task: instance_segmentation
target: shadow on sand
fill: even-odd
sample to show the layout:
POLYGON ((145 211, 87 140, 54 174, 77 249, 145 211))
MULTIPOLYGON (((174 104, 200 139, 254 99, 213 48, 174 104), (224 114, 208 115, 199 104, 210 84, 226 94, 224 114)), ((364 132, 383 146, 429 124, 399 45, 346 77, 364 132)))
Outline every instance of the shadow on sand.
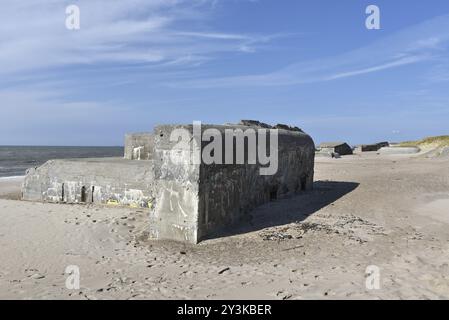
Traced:
POLYGON ((265 228, 284 225, 295 222, 300 222, 321 209, 329 205, 353 191, 359 186, 359 183, 349 182, 321 181, 316 181, 314 184, 314 189, 289 198, 281 199, 268 203, 257 208, 250 213, 247 220, 227 227, 207 237, 207 239, 218 238, 246 233, 261 230, 265 228))

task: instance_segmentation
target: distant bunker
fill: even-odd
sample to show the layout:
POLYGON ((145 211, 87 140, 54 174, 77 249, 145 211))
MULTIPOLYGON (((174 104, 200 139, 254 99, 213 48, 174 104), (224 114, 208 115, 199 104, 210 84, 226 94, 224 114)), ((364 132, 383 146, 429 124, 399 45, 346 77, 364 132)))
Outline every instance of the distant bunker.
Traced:
POLYGON ((379 153, 382 154, 392 155, 409 154, 415 154, 420 152, 422 150, 418 147, 406 147, 396 146, 392 146, 390 147, 384 147, 379 150, 379 153))
POLYGON ((344 142, 324 142, 319 145, 318 149, 317 156, 321 156, 338 157, 344 155, 349 155, 353 154, 353 151, 349 144, 344 142))
POLYGON ((377 143, 371 144, 360 145, 355 148, 355 152, 359 153, 362 152, 372 152, 380 150, 380 149, 385 147, 389 147, 389 143, 387 142, 381 142, 377 143))
POLYGON ((29 169, 22 188, 23 200, 59 203, 84 203, 149 208, 149 236, 154 239, 165 239, 195 243, 212 236, 222 228, 244 220, 250 211, 264 203, 310 189, 313 185, 315 144, 312 139, 300 129, 283 125, 271 126, 255 121, 242 121, 237 125, 204 125, 199 128, 200 140, 195 140, 195 125, 162 125, 155 128, 153 133, 126 134, 124 158, 52 160, 37 168, 29 169), (260 173, 267 171, 267 163, 252 162, 254 150, 259 148, 276 161, 275 172, 265 175, 260 173), (212 159, 223 158, 223 162, 205 163, 204 159, 192 162, 192 154, 208 154, 212 159), (174 130, 186 132, 190 144, 184 145, 172 139, 174 130), (241 155, 236 148, 239 139, 244 142, 245 150, 241 155), (251 132, 266 132, 267 141, 262 140, 263 135, 252 137, 251 132), (223 148, 222 156, 217 148, 209 152, 212 143, 223 148), (277 141, 270 140, 272 130, 277 132, 277 141), (208 129, 213 129, 215 136, 207 136, 208 129), (236 134, 229 140, 229 131, 236 134), (229 156, 229 141, 233 152, 229 156), (250 148, 252 143, 256 144, 255 149, 250 148))

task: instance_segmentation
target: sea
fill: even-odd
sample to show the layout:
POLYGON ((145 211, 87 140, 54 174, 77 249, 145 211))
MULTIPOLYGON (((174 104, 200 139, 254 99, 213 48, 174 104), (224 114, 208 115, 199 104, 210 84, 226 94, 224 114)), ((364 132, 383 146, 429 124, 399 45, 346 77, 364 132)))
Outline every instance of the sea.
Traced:
POLYGON ((15 177, 24 176, 27 169, 39 166, 43 164, 48 160, 57 159, 86 158, 123 157, 124 151, 124 147, 64 147, 30 146, 0 146, 0 179, 4 179, 10 177, 15 177))

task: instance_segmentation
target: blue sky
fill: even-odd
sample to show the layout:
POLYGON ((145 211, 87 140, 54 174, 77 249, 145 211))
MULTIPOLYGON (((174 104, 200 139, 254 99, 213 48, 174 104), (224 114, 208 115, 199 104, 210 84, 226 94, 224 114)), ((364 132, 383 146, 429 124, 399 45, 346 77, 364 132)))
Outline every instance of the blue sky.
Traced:
POLYGON ((254 118, 268 123, 284 123, 301 127, 313 137, 316 143, 332 140, 345 140, 352 144, 416 139, 432 135, 449 134, 449 2, 445 0, 420 1, 350 0, 341 1, 319 0, 189 0, 130 0, 126 1, 74 0, 70 1, 52 0, 1 1, 0 20, 0 145, 122 145, 125 132, 150 131, 157 123, 190 123, 195 120, 218 124, 254 118), (79 5, 81 12, 81 30, 72 31, 65 28, 65 7, 71 4, 79 5), (365 8, 371 4, 378 5, 381 13, 381 30, 366 30, 365 25, 365 8))

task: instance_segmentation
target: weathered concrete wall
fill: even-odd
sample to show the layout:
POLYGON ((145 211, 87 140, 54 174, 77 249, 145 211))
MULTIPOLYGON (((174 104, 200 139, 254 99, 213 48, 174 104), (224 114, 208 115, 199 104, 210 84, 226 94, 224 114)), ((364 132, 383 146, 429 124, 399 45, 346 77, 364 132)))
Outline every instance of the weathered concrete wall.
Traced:
POLYGON ((390 143, 386 142, 378 142, 380 143, 364 145, 360 145, 355 148, 355 152, 359 153, 362 152, 378 151, 380 149, 384 147, 388 147, 390 143))
MULTIPOLYGON (((155 209, 151 215, 151 233, 153 237, 161 239, 171 239, 187 241, 195 243, 225 226, 230 225, 243 219, 254 208, 273 199, 312 189, 315 147, 312 139, 304 133, 298 130, 294 131, 279 129, 279 139, 278 170, 276 174, 267 176, 260 175, 260 164, 254 164, 191 164, 191 149, 187 146, 183 148, 170 141, 170 133, 177 128, 184 128, 193 134, 193 126, 160 126, 155 129, 155 177, 158 182, 155 209), (178 160, 177 165, 172 162, 173 158, 178 160)), ((223 138, 225 129, 234 129, 238 128, 244 131, 249 128, 257 129, 257 126, 230 125, 226 126, 208 126, 202 125, 202 133, 209 128, 219 129, 223 138)), ((202 142, 201 150, 210 142, 202 142)), ((223 140, 222 147, 226 146, 223 140)))
POLYGON ((154 173, 157 184, 155 197, 156 199, 154 207, 150 214, 150 235, 156 239, 165 239, 183 241, 196 243, 200 240, 198 236, 198 217, 200 165, 192 164, 190 160, 190 148, 175 147, 176 142, 170 142, 170 135, 172 131, 177 128, 186 128, 192 133, 192 126, 159 126, 155 128, 154 167, 154 173), (176 164, 171 159, 177 159, 176 164))
POLYGON ((151 160, 153 156, 154 142, 154 137, 152 133, 133 133, 131 134, 126 134, 125 139, 125 151, 124 158, 130 160, 151 160))
MULTIPOLYGON (((202 239, 226 226, 246 219, 248 214, 256 207, 273 200, 298 193, 302 191, 310 190, 313 186, 315 145, 313 141, 307 134, 297 131, 279 129, 278 146, 278 169, 275 175, 260 175, 261 164, 227 165, 201 165, 200 176, 199 238, 202 239)), ((245 130, 250 127, 243 127, 240 129, 245 130)), ((220 128, 221 132, 227 128, 220 128)))
POLYGON ((150 207, 153 200, 154 181, 153 161, 134 161, 119 159, 74 159, 72 160, 52 160, 38 168, 29 170, 23 185, 23 200, 68 203, 91 203, 121 205, 136 207, 150 207))
POLYGON ((418 147, 401 147, 395 146, 393 147, 384 147, 378 150, 380 151, 377 151, 381 154, 415 154, 420 152, 422 150, 418 147))
POLYGON ((335 147, 334 151, 340 155, 349 155, 353 154, 352 148, 347 144, 343 144, 343 145, 335 147))
MULTIPOLYGON (((130 155, 130 151, 142 143, 144 150, 151 150, 147 156, 153 160, 136 161, 124 159, 93 159, 53 160, 38 168, 29 170, 23 186, 23 200, 71 203, 88 203, 111 204, 150 208, 149 231, 152 238, 173 240, 196 243, 224 227, 244 219, 251 210, 266 202, 312 188, 315 146, 313 140, 298 128, 293 128, 283 125, 278 125, 278 158, 277 171, 270 175, 261 175, 261 168, 267 168, 258 164, 248 164, 248 142, 246 142, 244 156, 245 164, 235 164, 236 151, 234 135, 233 164, 207 164, 202 161, 196 162, 192 161, 192 152, 201 154, 211 142, 205 141, 198 143, 192 151, 192 144, 181 145, 176 141, 169 141, 173 130, 182 128, 187 131, 188 141, 192 141, 193 125, 166 125, 156 127, 153 134, 127 135, 127 158, 135 159, 135 153, 130 155)), ((202 125, 201 135, 205 130, 213 128, 217 130, 222 143, 224 163, 226 143, 224 131, 228 129, 244 131, 251 129, 270 128, 265 124, 247 122, 240 125, 212 126, 202 125)))
POLYGON ((326 142, 320 144, 318 150, 319 148, 319 152, 326 153, 337 153, 340 155, 349 155, 353 154, 353 151, 349 144, 342 142, 326 142))

